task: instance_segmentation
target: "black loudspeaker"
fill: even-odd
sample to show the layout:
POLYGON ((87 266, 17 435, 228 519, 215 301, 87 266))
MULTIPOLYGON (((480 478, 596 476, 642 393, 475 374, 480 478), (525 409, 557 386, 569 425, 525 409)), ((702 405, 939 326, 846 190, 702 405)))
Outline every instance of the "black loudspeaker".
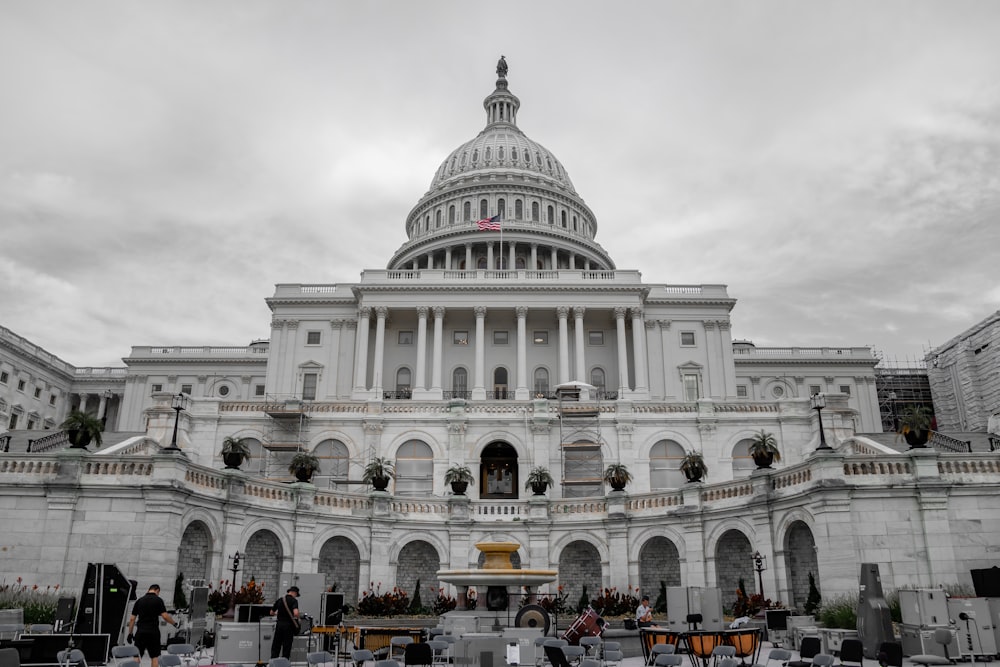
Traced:
POLYGON ((984 569, 974 569, 970 571, 976 596, 993 598, 1000 597, 1000 568, 995 567, 984 569))
POLYGON ((515 626, 519 628, 527 628, 542 629, 542 636, 547 636, 549 632, 551 619, 548 613, 542 606, 534 604, 528 604, 521 607, 515 617, 515 626))
POLYGON ((863 645, 864 656, 871 659, 877 659, 880 645, 885 642, 892 641, 894 637, 892 628, 891 613, 887 602, 884 597, 878 565, 871 563, 862 563, 859 584, 859 598, 857 610, 857 626, 859 638, 863 645))
POLYGON ((785 609, 779 609, 777 610, 765 610, 766 629, 770 630, 781 631, 787 630, 787 619, 791 614, 791 610, 785 609))
POLYGON ((132 593, 132 584, 114 564, 89 563, 87 569, 83 590, 78 608, 74 633, 93 634, 105 634, 118 638, 124 625, 129 600, 132 593))
POLYGON ((337 626, 342 622, 343 616, 343 610, 345 602, 343 593, 328 592, 324 592, 321 598, 321 621, 320 625, 327 626, 337 626))
POLYGON ((269 617, 271 606, 264 604, 243 604, 236 606, 236 621, 242 623, 256 623, 262 618, 269 617))
POLYGON ((73 624, 76 599, 71 597, 60 597, 57 602, 57 606, 54 618, 54 629, 57 633, 67 628, 73 624))

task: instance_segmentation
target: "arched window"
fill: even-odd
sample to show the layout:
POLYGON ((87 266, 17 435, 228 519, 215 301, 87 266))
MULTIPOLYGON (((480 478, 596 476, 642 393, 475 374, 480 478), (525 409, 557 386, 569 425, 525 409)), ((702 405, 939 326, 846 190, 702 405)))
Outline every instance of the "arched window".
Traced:
POLYGON ((448 221, 449 225, 455 224, 456 219, 456 209, 454 205, 449 205, 448 221))
POLYGON ((480 202, 480 217, 483 218, 489 217, 488 214, 488 200, 482 199, 480 202))
POLYGON ((349 451, 346 445, 339 440, 331 439, 323 441, 317 445, 313 452, 320 462, 320 468, 314 480, 314 484, 327 486, 332 489, 340 488, 342 490, 347 490, 347 484, 349 473, 349 451))
POLYGON ((505 198, 500 198, 497 202, 497 212, 501 219, 501 220, 505 219, 506 208, 505 205, 505 198))
POLYGON ((505 150, 503 146, 499 146, 501 147, 498 147, 498 160, 502 162, 504 160, 505 156, 505 150))
POLYGON ((523 219, 523 202, 520 198, 515 201, 515 219, 519 220, 523 219))
POLYGON ((546 368, 543 367, 535 368, 533 380, 533 389, 535 397, 544 397, 549 395, 549 374, 546 368))
POLYGON ((532 221, 537 222, 539 221, 539 202, 532 202, 531 207, 531 217, 532 221))
POLYGON ((431 448, 424 442, 417 440, 411 440, 404 443, 396 453, 395 470, 396 477, 395 488, 396 495, 410 496, 430 494, 432 490, 433 470, 433 458, 431 448))
POLYGON ((463 219, 466 221, 471 221, 472 214, 471 213, 471 202, 466 201, 463 205, 463 219))
POLYGON ((516 256, 515 265, 515 269, 521 270, 526 268, 526 261, 524 256, 516 256))
POLYGON ((462 398, 466 399, 470 398, 470 394, 468 390, 468 372, 464 367, 455 368, 452 374, 452 391, 451 393, 453 398, 462 398))
POLYGON ((477 260, 477 269, 488 269, 487 262, 487 258, 481 255, 477 260))
POLYGON ((500 399, 504 399, 508 398, 508 373, 506 368, 502 367, 497 367, 494 371, 494 398, 500 399))
POLYGON ((578 231, 578 220, 576 215, 574 215, 572 219, 572 227, 573 231, 578 231))
POLYGON ((590 383, 597 388, 598 398, 601 398, 606 390, 606 377, 605 372, 602 368, 596 367, 591 370, 590 383))
POLYGON ((435 226, 436 228, 440 228, 442 223, 442 212, 439 208, 436 212, 435 217, 435 226))
POLYGON ((567 216, 566 211, 562 211, 561 214, 561 225, 563 228, 567 228, 567 216))
POLYGON ((398 370, 396 376, 396 393, 395 398, 410 398, 411 394, 411 372, 409 368, 403 367, 398 370))
POLYGON ((430 216, 429 214, 425 216, 425 221, 424 230, 425 232, 429 231, 430 227, 430 216))
POLYGON ((547 208, 547 222, 550 224, 554 224, 555 220, 554 207, 550 205, 547 208))
POLYGON ((747 477, 757 468, 749 452, 749 446, 753 440, 749 439, 743 439, 736 443, 732 452, 732 468, 734 478, 747 477))
POLYGON ((680 469, 685 453, 683 447, 677 442, 670 440, 661 440, 653 445, 650 451, 650 480, 651 490, 678 488, 684 485, 686 478, 680 469))
POLYGON ((482 498, 517 498, 519 490, 518 477, 518 460, 516 450, 507 443, 495 442, 484 448, 481 458, 480 469, 480 494, 482 498))
POLYGON ((472 159, 472 163, 474 164, 478 162, 479 158, 479 153, 478 149, 473 150, 472 159))
POLYGON ((491 161, 492 157, 492 151, 491 147, 487 147, 485 150, 485 160, 488 164, 491 161))

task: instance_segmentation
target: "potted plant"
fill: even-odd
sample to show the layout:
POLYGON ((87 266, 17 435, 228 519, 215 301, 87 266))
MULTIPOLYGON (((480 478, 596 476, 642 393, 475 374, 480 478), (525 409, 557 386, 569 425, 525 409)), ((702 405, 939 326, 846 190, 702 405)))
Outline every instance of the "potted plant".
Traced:
POLYGON ((444 480, 446 484, 450 484, 454 495, 464 495, 469 484, 474 480, 472 472, 468 466, 455 464, 448 468, 445 474, 444 480))
POLYGON ((551 474, 547 468, 543 466, 537 466, 529 472, 525 485, 526 489, 530 488, 534 495, 544 495, 548 487, 554 485, 554 480, 551 474))
POLYGON ((632 476, 625 465, 621 463, 614 463, 608 465, 604 473, 604 481, 610 485, 614 491, 622 491, 628 483, 632 481, 632 476))
POLYGON ((375 490, 380 491, 384 491, 388 486, 390 479, 394 478, 394 472, 393 463, 388 458, 380 457, 376 457, 366 465, 363 472, 362 481, 366 483, 370 483, 375 490))
POLYGON ((925 447, 929 439, 933 416, 929 407, 918 405, 912 405, 905 408, 900 419, 900 432, 912 449, 925 447))
POLYGON ((685 454, 680 466, 680 470, 685 474, 689 482, 700 482, 704 476, 708 474, 708 467, 701 452, 690 451, 685 454))
POLYGON ((753 436, 748 447, 749 453, 753 459, 758 469, 765 469, 770 468, 773 461, 780 461, 780 453, 777 446, 777 441, 774 435, 763 430, 753 436))
POLYGON ((314 474, 320 467, 319 459, 312 453, 302 451, 295 454, 290 463, 288 469, 291 474, 295 475, 296 479, 301 482, 309 482, 314 474))
POLYGON ((231 436, 227 436, 222 443, 221 455, 227 469, 239 469, 243 462, 251 459, 251 451, 244 438, 236 438, 231 436))
POLYGON ((83 449, 93 440, 98 447, 102 444, 102 432, 104 427, 101 420, 78 410, 73 410, 61 424, 60 428, 67 431, 67 436, 72 447, 83 449))

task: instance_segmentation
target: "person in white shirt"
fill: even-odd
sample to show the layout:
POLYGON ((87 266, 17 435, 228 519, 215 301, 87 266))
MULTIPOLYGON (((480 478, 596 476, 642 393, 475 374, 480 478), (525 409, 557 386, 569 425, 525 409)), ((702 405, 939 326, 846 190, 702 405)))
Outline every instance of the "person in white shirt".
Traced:
POLYGON ((640 604, 637 608, 635 614, 635 619, 638 627, 649 627, 652 623, 652 609, 649 605, 650 601, 648 596, 643 596, 641 599, 640 604))

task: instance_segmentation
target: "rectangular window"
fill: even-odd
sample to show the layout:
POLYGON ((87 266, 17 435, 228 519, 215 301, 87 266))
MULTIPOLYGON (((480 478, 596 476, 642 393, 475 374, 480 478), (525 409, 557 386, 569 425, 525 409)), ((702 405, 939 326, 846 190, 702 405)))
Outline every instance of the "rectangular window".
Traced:
POLYGON ((151 387, 151 391, 154 393, 162 392, 162 384, 153 384, 151 387))
POLYGON ((18 418, 18 414, 12 414, 8 425, 8 429, 15 429, 17 425, 18 418))
POLYGON ((26 381, 23 380, 19 380, 17 386, 17 390, 23 392, 26 386, 26 381))
POLYGON ((821 387, 818 385, 810 385, 809 390, 809 395, 812 396, 821 393, 821 387))
POLYGON ((692 331, 681 331, 680 334, 680 342, 681 346, 692 347, 696 345, 695 338, 695 333, 692 331))
POLYGON ((454 331, 453 334, 453 343, 456 345, 468 345, 469 343, 468 331, 454 331))
POLYGON ((697 401, 700 397, 700 379, 698 374, 683 374, 682 379, 685 401, 692 402, 697 401))
POLYGON ((40 399, 41 393, 42 391, 40 387, 36 387, 34 391, 34 398, 38 399, 39 397, 40 399))
POLYGON ((56 404, 56 400, 57 398, 55 394, 51 394, 49 400, 49 405, 55 406, 54 405, 56 404))
POLYGON ((509 335, 508 331, 493 331, 493 341, 494 345, 509 345, 509 335))
POLYGON ((533 334, 533 343, 537 345, 548 345, 548 331, 535 331, 533 334))
POLYGON ((572 445, 564 447, 563 493, 564 497, 586 497, 603 495, 603 466, 600 448, 595 445, 572 445))
POLYGON ((841 385, 839 388, 841 393, 845 394, 849 396, 851 395, 851 387, 848 385, 841 385))
POLYGON ((742 398, 748 398, 748 389, 746 385, 737 385, 737 397, 742 398))
POLYGON ((321 342, 321 331, 308 331, 306 345, 319 345, 321 342))
POLYGON ((408 346, 413 344, 413 331, 402 331, 402 330, 398 332, 398 345, 404 346, 408 346))
POLYGON ((9 375, 8 373, 4 371, 5 372, 0 372, 0 383, 6 384, 8 383, 9 375))
POLYGON ((255 387, 255 396, 262 397, 260 396, 265 396, 265 385, 261 384, 257 384, 255 387))
POLYGON ((182 384, 181 387, 181 393, 188 394, 186 395, 191 395, 192 393, 193 385, 191 384, 182 384))
POLYGON ((604 346, 604 331, 588 331, 588 337, 589 345, 594 346, 604 346))
POLYGON ((303 400, 315 400, 316 396, 318 379, 318 375, 314 373, 306 373, 303 377, 303 381, 302 396, 303 400))
POLYGON ((27 429, 32 431, 35 427, 36 422, 33 420, 29 419, 28 423, 27 424, 27 429))

